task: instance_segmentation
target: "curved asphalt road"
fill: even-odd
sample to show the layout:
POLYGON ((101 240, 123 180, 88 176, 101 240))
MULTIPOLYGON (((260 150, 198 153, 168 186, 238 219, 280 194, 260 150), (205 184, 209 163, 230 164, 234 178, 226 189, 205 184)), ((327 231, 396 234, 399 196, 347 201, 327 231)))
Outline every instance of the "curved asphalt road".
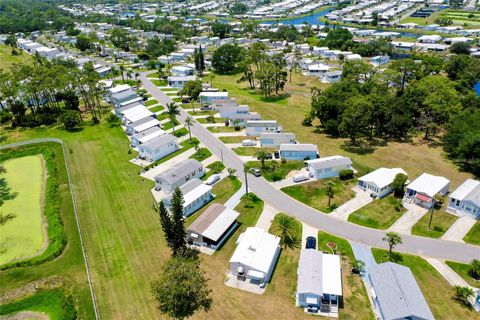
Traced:
MULTIPOLYGON (((275 188, 262 178, 258 178, 248 174, 248 188, 266 202, 283 212, 295 217, 311 226, 340 237, 366 244, 373 247, 386 248, 386 244, 382 239, 385 235, 385 231, 368 228, 340 220, 318 211, 297 201, 275 188)), ((411 254, 470 263, 472 259, 480 259, 480 247, 456 242, 402 234, 403 244, 397 246, 395 250, 411 254)), ((242 160, 222 142, 208 131, 204 126, 197 123, 191 129, 193 135, 197 137, 207 148, 225 163, 229 167, 236 169, 238 177, 244 184, 243 164, 242 160)), ((155 99, 164 105, 173 101, 171 99, 142 74, 140 78, 144 86, 155 99)), ((177 119, 183 123, 188 114, 185 110, 180 109, 181 114, 177 119)))

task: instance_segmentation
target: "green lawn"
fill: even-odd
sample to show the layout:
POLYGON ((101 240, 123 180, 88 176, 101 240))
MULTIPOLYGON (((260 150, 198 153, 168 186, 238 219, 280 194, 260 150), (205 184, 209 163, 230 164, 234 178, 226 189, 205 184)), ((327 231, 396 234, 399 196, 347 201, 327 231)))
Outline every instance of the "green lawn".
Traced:
MULTIPOLYGON (((436 319, 478 319, 478 314, 471 310, 466 309, 452 299, 453 295, 453 289, 445 279, 425 260, 417 256, 406 254, 395 253, 395 262, 410 268, 429 306, 436 319)), ((388 261, 386 250, 373 248, 372 252, 378 264, 388 261)))
POLYGON ((148 107, 148 106, 152 106, 158 104, 158 101, 154 99, 149 100, 145 101, 144 105, 148 107))
POLYGON ((17 55, 12 55, 11 52, 11 47, 1 44, 0 45, 0 70, 6 71, 10 69, 13 64, 29 64, 33 62, 33 60, 32 56, 24 52, 20 49, 16 50, 20 53, 17 55))
POLYGON ((155 79, 150 81, 152 82, 152 83, 157 86, 165 86, 167 85, 166 81, 155 79))
MULTIPOLYGON (((212 116, 218 113, 218 111, 212 110, 199 110, 198 108, 194 110, 196 111, 188 111, 189 114, 193 116, 212 116)), ((185 107, 186 108, 190 109, 192 105, 190 104, 186 104, 185 107)))
POLYGON ((11 192, 17 194, 14 199, 8 200, 3 204, 1 213, 5 214, 13 214, 16 216, 1 226, 0 239, 0 265, 10 262, 15 259, 22 259, 36 255, 43 249, 45 249, 44 245, 46 233, 43 229, 42 224, 42 204, 44 201, 44 193, 46 172, 44 170, 43 158, 40 154, 7 160, 3 164, 7 172, 3 175, 11 190, 11 192))
POLYGON ((249 139, 249 137, 243 136, 222 136, 218 138, 223 142, 227 144, 230 143, 240 143, 244 140, 249 139))
POLYGON ((355 258, 351 247, 347 240, 343 239, 321 231, 319 231, 317 240, 318 246, 318 250, 328 253, 336 253, 341 255, 342 276, 343 288, 343 308, 340 309, 340 319, 374 319, 370 306, 369 300, 362 280, 359 275, 354 275, 351 271, 351 265, 355 258), (336 247, 334 252, 326 245, 330 242, 335 243, 336 247))
POLYGON ((460 263, 452 261, 446 261, 446 264, 462 277, 468 284, 474 287, 479 288, 480 288, 480 280, 477 280, 470 276, 469 272, 470 268, 471 268, 469 264, 460 263))
POLYGON ((476 223, 463 239, 466 242, 472 244, 480 245, 480 221, 476 223))
POLYGON ((9 315, 24 311, 28 311, 39 312, 47 315, 49 320, 58 320, 77 319, 77 314, 72 297, 68 296, 60 289, 53 289, 49 290, 40 291, 28 297, 6 304, 0 306, 0 315, 9 315))
MULTIPOLYGON (((163 124, 162 123, 162 128, 163 130, 167 130, 172 129, 172 123, 173 122, 169 121, 167 122, 163 124)), ((175 126, 178 126, 180 124, 176 119, 174 122, 175 126)))
MULTIPOLYGON (((271 161, 266 161, 263 169, 261 169, 262 176, 268 181, 274 182, 275 181, 279 181, 285 179, 290 172, 294 170, 301 170, 304 166, 304 161, 299 161, 291 160, 284 163, 280 161, 276 161, 278 166, 277 168, 272 167, 271 161)), ((247 163, 252 167, 261 168, 261 161, 251 161, 247 163)))
POLYGON ((159 105, 149 108, 150 111, 154 113, 164 110, 164 107, 160 105, 159 105))
POLYGON ((435 210, 433 214, 431 226, 430 228, 428 227, 430 219, 431 213, 430 211, 422 217, 412 228, 412 234, 422 236, 434 238, 440 238, 448 229, 448 228, 459 218, 442 210, 435 210))
MULTIPOLYGON (((44 206, 44 212, 48 225, 49 245, 46 251, 35 257, 19 263, 23 265, 32 264, 18 268, 10 264, 11 268, 0 272, 1 282, 0 297, 14 290, 21 288, 30 283, 54 276, 61 280, 57 285, 62 289, 68 290, 74 297, 79 318, 90 319, 94 317, 91 298, 86 276, 85 268, 68 184, 62 149, 60 145, 55 143, 43 143, 18 148, 0 151, 0 162, 6 159, 42 154, 45 160, 48 173, 47 182, 46 198, 44 206), (54 256, 59 256, 52 260, 54 256)), ((26 130, 10 132, 2 129, 2 137, 6 138, 5 143, 39 137, 38 132, 45 133, 46 129, 38 130, 26 130)), ((36 300, 27 302, 28 309, 22 307, 17 310, 24 309, 33 310, 36 300)), ((40 284, 36 287, 40 290, 47 287, 40 284)), ((14 219, 6 223, 14 223, 14 219)), ((25 166, 22 170, 29 170, 25 166)), ((8 300, 3 303, 13 302, 8 300)), ((54 131, 62 134, 62 131, 54 131)), ((4 311, 3 305, 0 310, 4 311)), ((48 136, 53 131, 49 131, 48 136)))
POLYGON ((266 148, 248 147, 238 147, 230 149, 233 151, 238 155, 241 156, 255 156, 256 153, 262 151, 264 151, 268 153, 272 153, 277 150, 273 148, 266 148))
POLYGON ((377 199, 356 211, 351 214, 348 218, 348 221, 367 227, 384 230, 387 229, 406 212, 406 209, 402 206, 401 199, 397 199, 392 194, 381 199, 377 199))
MULTIPOLYGON (((226 126, 222 125, 224 126, 219 126, 209 127, 207 128, 210 132, 214 133, 229 132, 233 132, 237 131, 234 127, 230 126, 226 126)), ((241 135, 240 131, 238 131, 239 133, 239 135, 241 135)))
POLYGON ((213 154, 206 148, 202 148, 204 147, 200 148, 189 158, 194 159, 200 162, 210 157, 213 154))
POLYGON ((354 198, 355 194, 351 189, 356 185, 355 180, 346 181, 342 181, 337 178, 332 179, 324 179, 283 188, 281 190, 293 198, 318 210, 325 213, 330 213, 336 208, 349 200, 354 198), (333 184, 334 197, 330 200, 332 205, 328 206, 328 198, 326 194, 326 183, 330 180, 333 184))
POLYGON ((213 118, 213 121, 215 122, 211 122, 207 121, 207 118, 196 118, 196 120, 200 123, 204 124, 209 123, 216 123, 223 124, 229 119, 225 118, 213 118))
POLYGON ((208 165, 207 166, 208 171, 207 172, 202 178, 202 180, 206 180, 209 177, 214 174, 217 174, 221 172, 225 169, 225 165, 220 161, 216 161, 208 165))

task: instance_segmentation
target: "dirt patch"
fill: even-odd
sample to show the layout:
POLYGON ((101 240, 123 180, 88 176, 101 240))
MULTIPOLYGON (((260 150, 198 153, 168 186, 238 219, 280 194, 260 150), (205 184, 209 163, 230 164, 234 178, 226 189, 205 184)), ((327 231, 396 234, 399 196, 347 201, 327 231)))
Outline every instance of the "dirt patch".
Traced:
POLYGON ((26 311, 22 311, 13 315, 1 316, 0 315, 0 320, 49 320, 49 316, 45 314, 40 312, 26 311))
POLYGON ((40 290, 57 288, 65 285, 65 282, 63 278, 58 276, 51 276, 53 277, 44 278, 30 283, 26 285, 7 292, 4 295, 0 296, 0 305, 9 303, 13 301, 18 300, 26 296, 32 295, 40 290))

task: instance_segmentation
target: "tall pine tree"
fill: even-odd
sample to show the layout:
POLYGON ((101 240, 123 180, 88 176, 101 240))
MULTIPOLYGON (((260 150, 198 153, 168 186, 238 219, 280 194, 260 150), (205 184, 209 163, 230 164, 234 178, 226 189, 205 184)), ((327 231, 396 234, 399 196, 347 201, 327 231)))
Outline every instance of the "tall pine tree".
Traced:
POLYGON ((205 69, 205 64, 203 51, 201 46, 199 46, 199 49, 195 49, 194 54, 194 58, 195 68, 197 72, 198 72, 200 76, 202 75, 205 69))
POLYGON ((174 234, 171 217, 162 200, 159 205, 159 211, 158 209, 161 224, 165 239, 168 245, 173 252, 175 247, 174 242, 174 234))
POLYGON ((186 246, 186 239, 187 233, 184 224, 184 214, 183 206, 184 202, 183 195, 178 186, 174 191, 172 195, 171 202, 171 220, 173 235, 173 246, 172 251, 175 256, 181 255, 185 252, 186 246))

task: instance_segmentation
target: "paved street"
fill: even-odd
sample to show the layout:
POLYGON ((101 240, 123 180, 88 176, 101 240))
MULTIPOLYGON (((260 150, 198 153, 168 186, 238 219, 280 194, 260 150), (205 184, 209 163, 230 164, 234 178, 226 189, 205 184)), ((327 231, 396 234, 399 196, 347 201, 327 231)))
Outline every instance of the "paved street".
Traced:
MULTIPOLYGON (((363 227, 330 217, 293 199, 275 188, 264 179, 255 177, 248 174, 249 189, 266 202, 274 204, 276 208, 316 228, 335 235, 375 247, 386 248, 386 243, 381 239, 386 235, 384 231, 363 227)), ((480 259, 480 248, 477 246, 442 240, 408 235, 402 235, 403 243, 397 247, 398 251, 419 255, 464 262, 470 262, 473 258, 480 259)), ((213 153, 219 158, 223 154, 224 163, 229 167, 236 169, 239 179, 244 182, 243 163, 236 154, 201 125, 196 125, 191 128, 194 135, 213 153)), ((173 101, 142 74, 140 78, 150 94, 162 104, 173 101)), ((177 118, 183 123, 188 114, 185 110, 180 109, 181 115, 177 118)))

